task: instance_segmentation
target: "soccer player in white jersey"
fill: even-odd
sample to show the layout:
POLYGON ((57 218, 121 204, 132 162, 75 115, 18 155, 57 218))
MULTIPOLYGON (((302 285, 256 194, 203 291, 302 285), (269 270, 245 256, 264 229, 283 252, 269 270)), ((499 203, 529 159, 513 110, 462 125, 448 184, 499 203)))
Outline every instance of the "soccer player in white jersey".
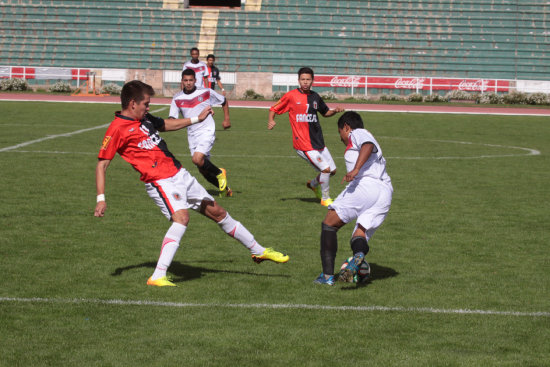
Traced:
POLYGON ((199 89, 208 85, 208 81, 207 80, 209 75, 208 68, 207 64, 199 60, 199 56, 200 54, 198 48, 195 47, 190 50, 191 59, 184 63, 182 71, 189 69, 194 70, 196 78, 195 84, 199 89))
MULTIPOLYGON (((227 183, 227 176, 225 168, 219 168, 210 161, 210 152, 213 146, 215 139, 215 122, 212 116, 208 116, 201 124, 193 124, 187 128, 189 148, 192 156, 192 161, 197 167, 206 180, 218 188, 220 192, 220 196, 224 194, 228 196, 232 196, 232 192, 227 183)), ((202 88, 196 87, 195 73, 191 69, 187 69, 182 72, 181 91, 175 95, 172 100, 169 114, 170 118, 178 118, 180 113, 185 118, 195 116, 207 106, 222 105, 222 109, 224 114, 224 119, 222 125, 224 129, 230 128, 229 107, 226 98, 222 95, 209 88, 202 88)))
POLYGON ((351 221, 356 220, 350 244, 353 252, 353 257, 346 267, 340 270, 338 280, 351 283, 369 250, 368 243, 376 230, 383 222, 390 208, 393 192, 391 180, 386 171, 386 163, 380 146, 372 134, 364 128, 363 121, 358 113, 350 111, 343 114, 338 121, 338 129, 342 142, 346 145, 345 160, 347 173, 343 179, 349 183, 346 187, 328 208, 328 212, 322 224, 320 247, 321 259, 323 271, 314 283, 334 285, 334 265, 337 249, 337 231, 343 226, 351 221))

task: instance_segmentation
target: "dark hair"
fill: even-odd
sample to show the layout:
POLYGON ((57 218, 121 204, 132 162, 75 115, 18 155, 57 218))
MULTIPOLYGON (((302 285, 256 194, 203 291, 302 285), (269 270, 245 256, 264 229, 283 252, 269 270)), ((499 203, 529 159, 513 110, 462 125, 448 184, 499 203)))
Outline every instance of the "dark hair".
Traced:
POLYGON ((303 74, 309 74, 313 77, 312 78, 314 77, 314 73, 312 69, 308 67, 303 67, 298 70, 298 76, 301 76, 303 74))
POLYGON ((338 124, 338 128, 341 129, 346 125, 347 125, 353 130, 360 128, 364 128, 364 126, 363 121, 361 117, 357 112, 353 111, 347 111, 339 118, 337 124, 338 124))
POLYGON ((215 58, 214 54, 208 54, 206 60, 207 58, 207 60, 211 58, 215 60, 215 58))
POLYGON ((149 85, 138 80, 135 80, 128 82, 122 87, 121 94, 121 106, 123 110, 127 108, 132 100, 138 103, 145 99, 146 95, 151 97, 155 95, 154 89, 149 85))
POLYGON ((183 69, 182 75, 182 79, 183 79, 185 75, 192 75, 196 80, 196 75, 194 70, 190 69, 185 69, 184 71, 183 69))
POLYGON ((190 53, 194 51, 196 51, 200 53, 198 48, 197 47, 193 47, 192 49, 191 47, 190 53))

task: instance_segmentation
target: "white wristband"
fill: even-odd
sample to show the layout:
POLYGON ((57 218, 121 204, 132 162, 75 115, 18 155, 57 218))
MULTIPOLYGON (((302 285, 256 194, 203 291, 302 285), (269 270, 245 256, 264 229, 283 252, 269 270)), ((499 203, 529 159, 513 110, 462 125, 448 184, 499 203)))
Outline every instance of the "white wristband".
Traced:
POLYGON ((226 90, 222 88, 221 90, 224 91, 226 90))
POLYGON ((97 202, 105 201, 105 194, 99 194, 101 195, 97 195, 97 202))
POLYGON ((199 119, 196 115, 195 117, 191 117, 190 120, 191 120, 191 124, 194 124, 199 122, 199 119))

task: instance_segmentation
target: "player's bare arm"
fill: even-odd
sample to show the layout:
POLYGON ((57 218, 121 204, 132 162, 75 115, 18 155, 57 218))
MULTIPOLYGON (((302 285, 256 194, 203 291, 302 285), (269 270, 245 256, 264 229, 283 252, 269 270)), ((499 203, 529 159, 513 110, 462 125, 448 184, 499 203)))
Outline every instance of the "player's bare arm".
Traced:
POLYGON ((96 168, 96 184, 97 198, 97 202, 94 213, 94 217, 103 217, 107 206, 105 199, 105 183, 106 171, 111 161, 107 159, 99 159, 96 168))
POLYGON ((170 118, 165 120, 164 129, 160 131, 173 131, 181 129, 189 126, 194 123, 198 123, 203 121, 211 114, 213 115, 214 113, 211 106, 206 106, 197 117, 178 119, 170 118))
POLYGON ((274 111, 269 111, 268 124, 268 129, 271 130, 275 127, 276 123, 274 119, 274 118, 276 114, 274 111))
POLYGON ((338 106, 333 109, 331 109, 324 114, 323 116, 326 117, 330 117, 336 114, 337 113, 344 112, 345 110, 345 109, 339 106, 338 106))
POLYGON ((226 92, 223 86, 223 85, 220 80, 217 80, 217 84, 219 87, 222 93, 222 95, 226 96, 226 92))
POLYGON ((370 143, 364 143, 361 147, 356 163, 353 169, 344 176, 343 181, 349 182, 353 180, 360 170, 361 168, 367 161, 374 148, 374 144, 370 143))
POLYGON ((231 128, 231 124, 229 114, 229 105, 227 99, 226 99, 224 104, 223 104, 222 108, 224 115, 224 119, 222 125, 224 129, 225 130, 231 128))

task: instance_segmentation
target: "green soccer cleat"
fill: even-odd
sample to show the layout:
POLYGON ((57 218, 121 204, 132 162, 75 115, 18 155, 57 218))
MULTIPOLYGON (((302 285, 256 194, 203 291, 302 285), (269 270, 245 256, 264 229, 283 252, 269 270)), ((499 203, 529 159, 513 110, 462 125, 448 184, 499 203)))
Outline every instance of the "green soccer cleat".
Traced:
POLYGON ((161 286, 169 286, 176 287, 176 283, 175 285, 171 280, 173 280, 169 277, 165 276, 154 280, 152 280, 151 276, 147 281, 147 285, 163 287, 161 286))
POLYGON ((329 198, 325 199, 321 199, 321 205, 327 207, 331 204, 333 203, 333 199, 329 198))
POLYGON ((320 200, 322 199, 322 193, 320 185, 314 186, 316 187, 311 186, 311 181, 308 181, 306 185, 306 186, 314 192, 316 197, 320 200))
POLYGON ((266 248, 263 253, 264 254, 258 255, 252 255, 252 258, 254 262, 259 263, 264 262, 262 261, 269 260, 278 263, 285 263, 289 261, 289 256, 276 251, 274 249, 270 248, 266 248))
POLYGON ((225 169, 220 167, 221 173, 216 176, 218 183, 219 190, 220 192, 224 192, 226 190, 227 186, 227 174, 225 169))

